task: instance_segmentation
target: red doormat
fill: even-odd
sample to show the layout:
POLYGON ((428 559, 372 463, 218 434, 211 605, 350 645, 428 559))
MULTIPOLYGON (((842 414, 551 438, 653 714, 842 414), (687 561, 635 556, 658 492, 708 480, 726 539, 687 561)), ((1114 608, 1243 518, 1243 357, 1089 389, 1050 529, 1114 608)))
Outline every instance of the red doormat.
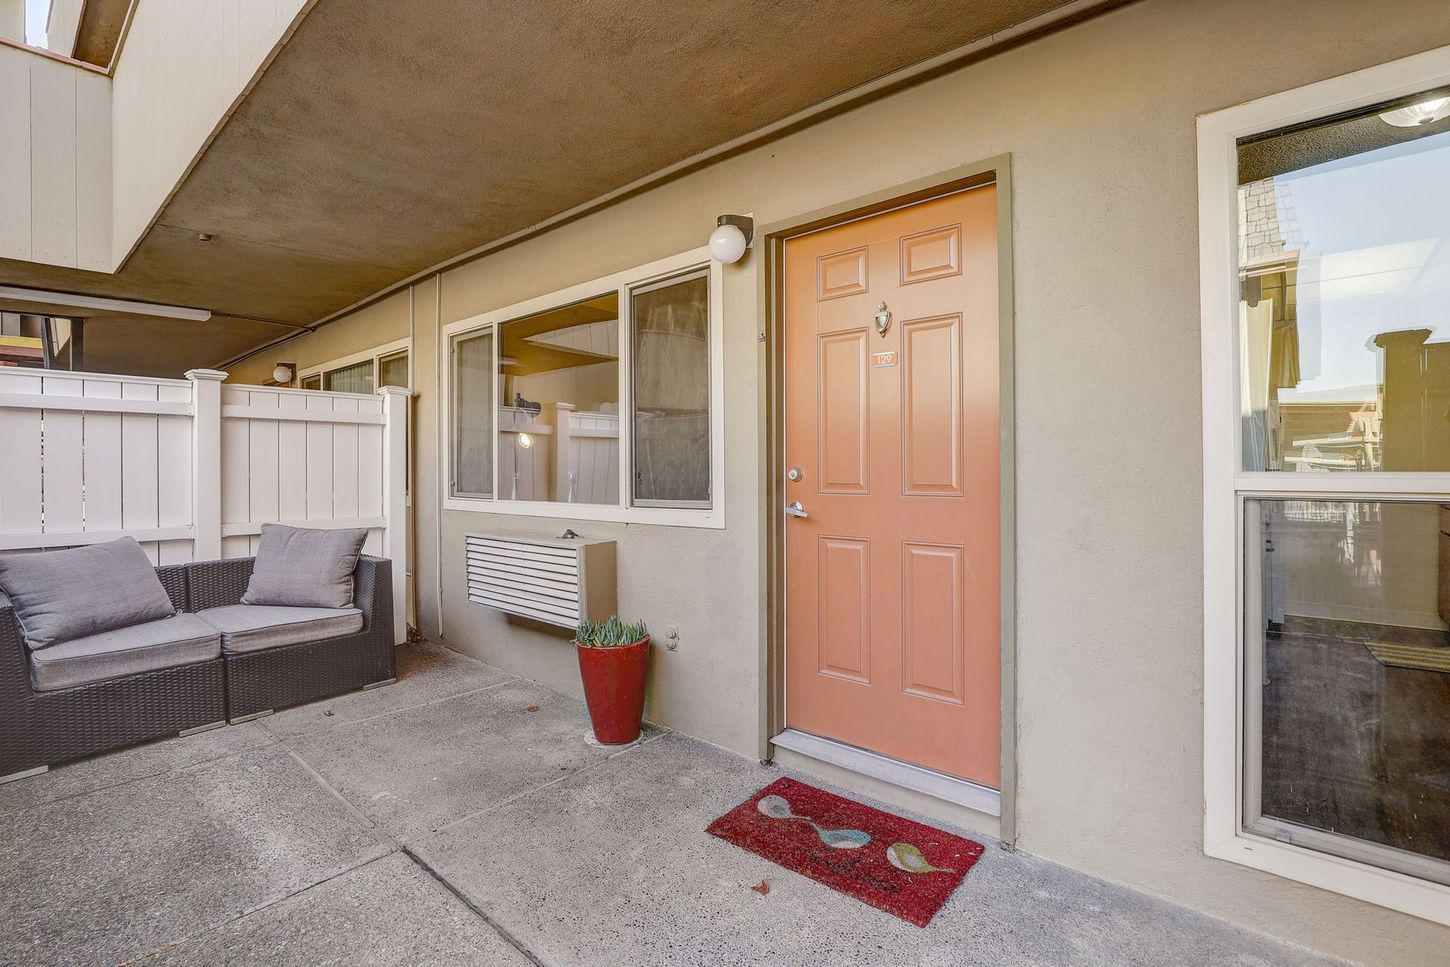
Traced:
POLYGON ((780 778, 710 825, 706 832, 918 926, 925 927, 984 852, 984 845, 828 793, 788 778, 780 778))

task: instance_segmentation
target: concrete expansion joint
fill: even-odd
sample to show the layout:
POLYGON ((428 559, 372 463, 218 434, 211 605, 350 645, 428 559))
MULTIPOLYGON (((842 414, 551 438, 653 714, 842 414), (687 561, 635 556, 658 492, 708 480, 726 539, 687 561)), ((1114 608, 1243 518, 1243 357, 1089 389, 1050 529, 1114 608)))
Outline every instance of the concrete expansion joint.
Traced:
POLYGON ((401 851, 413 863, 458 900, 482 922, 492 929, 506 942, 516 949, 533 964, 543 967, 550 966, 521 940, 481 908, 464 893, 457 888, 444 876, 405 845, 401 851))

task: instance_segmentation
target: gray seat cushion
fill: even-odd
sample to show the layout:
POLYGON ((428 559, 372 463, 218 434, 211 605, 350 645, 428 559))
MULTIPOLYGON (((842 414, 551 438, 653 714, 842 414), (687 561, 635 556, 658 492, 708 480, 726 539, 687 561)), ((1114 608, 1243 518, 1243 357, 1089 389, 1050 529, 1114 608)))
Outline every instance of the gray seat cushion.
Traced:
POLYGON ((239 604, 203 610, 197 615, 222 634, 222 648, 226 654, 237 654, 336 637, 361 631, 364 623, 362 612, 354 607, 340 609, 239 604))
POLYGON ((0 587, 11 600, 25 640, 30 649, 40 649, 120 628, 172 616, 177 611, 145 553, 134 539, 128 537, 112 542, 57 551, 0 556, 0 587))
POLYGON ((297 528, 275 524, 263 524, 252 575, 241 603, 248 605, 267 605, 340 609, 350 607, 354 596, 354 575, 367 533, 366 529, 357 528, 330 530, 297 528))
POLYGON ((32 682, 37 690, 46 691, 73 687, 154 670, 169 668, 215 659, 220 655, 220 636, 214 628, 193 614, 182 613, 171 617, 129 626, 52 645, 31 654, 32 682))

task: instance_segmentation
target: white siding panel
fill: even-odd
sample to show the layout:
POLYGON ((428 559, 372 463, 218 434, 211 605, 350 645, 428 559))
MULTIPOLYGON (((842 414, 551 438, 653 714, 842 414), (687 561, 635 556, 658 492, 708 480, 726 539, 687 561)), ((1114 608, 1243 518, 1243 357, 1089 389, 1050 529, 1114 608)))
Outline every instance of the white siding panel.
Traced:
MULTIPOLYGON (((193 519, 191 465, 192 458, 191 421, 189 417, 163 416, 158 418, 157 439, 158 463, 158 507, 159 527, 191 526, 193 519)), ((161 563, 183 563, 192 559, 190 541, 162 542, 160 549, 161 563)), ((186 402, 190 397, 190 388, 185 386, 163 385, 158 387, 158 399, 168 402, 186 402)))
MULTIPOLYGON (((222 523, 243 523, 248 521, 250 509, 250 436, 247 421, 241 420, 223 419, 221 429, 222 481, 222 523)), ((223 403, 228 402, 229 392, 223 390, 223 403)), ((242 553, 233 556, 246 556, 242 553)))
MULTIPOLYGON (((332 465, 333 469, 332 516, 339 518, 358 517, 359 497, 359 425, 348 425, 334 425, 333 430, 332 465)), ((337 398, 334 402, 334 412, 358 412, 357 399, 337 398)))
POLYGON ((76 263, 79 268, 107 272, 112 269, 111 236, 112 202, 111 99, 109 78, 78 70, 76 77, 75 123, 76 137, 76 180, 75 191, 76 263))
POLYGON ((76 266, 76 131, 75 126, 76 68, 37 57, 31 68, 31 132, 32 258, 36 261, 70 267, 76 266))
MULTIPOLYGON (((276 420, 253 419, 245 421, 249 428, 249 515, 246 519, 253 522, 274 522, 280 519, 279 514, 279 426, 276 420)), ((250 405, 258 409, 278 409, 278 394, 253 391, 250 395, 250 405)))
MULTIPOLYGON (((29 455, 21 459, 6 459, 4 472, 0 472, 0 534, 39 533, 42 525, 41 500, 42 491, 41 468, 39 457, 41 442, 41 411, 0 409, 0 453, 29 455)), ((10 373, 0 370, 0 392, 31 393, 40 392, 39 374, 10 373)))
MULTIPOLYGON (((42 494, 45 532, 68 533, 81 531, 84 526, 83 434, 84 412, 70 410, 45 410, 43 415, 42 494)), ((82 396, 84 387, 82 382, 67 378, 47 378, 42 381, 43 391, 48 396, 82 396)), ((0 466, 0 472, 6 472, 6 468, 0 466)))
MULTIPOLYGON (((306 453, 308 432, 306 423, 293 421, 279 421, 278 432, 278 520, 301 520, 307 518, 307 462, 306 453)), ((278 401, 280 409, 294 410, 306 408, 306 398, 298 394, 281 394, 278 401)))
MULTIPOLYGON (((307 512, 306 517, 310 519, 325 519, 334 517, 333 506, 334 464, 333 443, 335 426, 323 423, 307 423, 307 512)), ((333 412, 333 398, 321 394, 307 397, 307 407, 309 411, 328 413, 333 412)))
POLYGON ((0 47, 0 132, 4 132, 4 144, 0 151, 0 257, 27 260, 31 259, 31 189, 29 140, 31 123, 29 54, 12 48, 0 47))
MULTIPOLYGON (((125 529, 157 528, 159 520, 158 417, 153 414, 126 413, 121 416, 122 462, 122 524, 125 529)), ((154 384, 127 382, 122 384, 122 399, 156 400, 159 391, 154 384)), ((160 562, 158 545, 154 542, 142 542, 142 546, 154 563, 160 562)))
POLYGON ((222 559, 232 559, 252 556, 250 541, 247 536, 232 536, 222 538, 222 559))
POLYGON ((358 494, 357 517, 383 516, 384 511, 383 495, 384 437, 384 428, 380 426, 359 426, 358 431, 358 455, 357 474, 358 494))
MULTIPOLYGON (((85 531, 116 531, 122 529, 122 417, 120 413, 85 413, 84 429, 85 451, 83 460, 86 492, 86 514, 85 531)), ((85 397, 119 400, 122 396, 121 382, 88 379, 84 381, 85 397)))

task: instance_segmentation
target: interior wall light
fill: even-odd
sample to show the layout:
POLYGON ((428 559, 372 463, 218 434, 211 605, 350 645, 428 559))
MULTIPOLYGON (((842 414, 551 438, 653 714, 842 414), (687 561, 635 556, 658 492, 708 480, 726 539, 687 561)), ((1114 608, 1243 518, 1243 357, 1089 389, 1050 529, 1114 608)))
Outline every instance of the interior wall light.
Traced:
POLYGON ((289 364, 279 363, 274 368, 272 375, 274 382, 279 385, 290 384, 293 378, 294 370, 289 364))
POLYGON ((754 222, 749 216, 726 214, 717 217, 717 226, 711 234, 708 242, 712 257, 724 264, 732 264, 740 260, 753 242, 754 222))
POLYGON ((1380 118, 1387 123, 1399 127, 1417 127, 1435 122, 1450 116, 1450 97, 1441 96, 1429 99, 1416 104, 1380 114, 1380 118))

